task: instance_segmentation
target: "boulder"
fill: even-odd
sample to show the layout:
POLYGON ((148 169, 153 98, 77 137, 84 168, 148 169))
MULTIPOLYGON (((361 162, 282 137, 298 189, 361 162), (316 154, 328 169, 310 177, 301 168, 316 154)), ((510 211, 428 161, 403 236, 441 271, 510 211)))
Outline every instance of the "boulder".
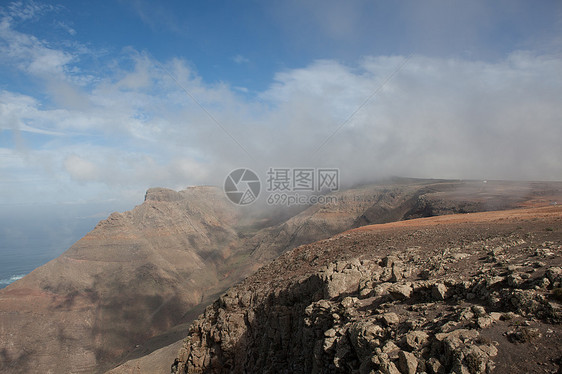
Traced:
POLYGON ((404 345, 410 350, 418 350, 422 348, 427 345, 429 340, 429 336, 426 332, 422 331, 411 331, 406 334, 403 340, 404 345))
POLYGON ((398 361, 401 374, 415 374, 418 366, 418 360, 415 355, 409 352, 405 351, 400 351, 399 354, 399 361, 398 361))
POLYGON ((388 291, 393 298, 397 300, 404 300, 410 298, 411 295, 413 291, 412 286, 409 284, 394 284, 388 288, 388 291))
POLYGON ((388 312, 390 313, 385 313, 381 316, 382 320, 386 326, 390 326, 398 324, 400 321, 400 320, 397 314, 393 312, 388 312))

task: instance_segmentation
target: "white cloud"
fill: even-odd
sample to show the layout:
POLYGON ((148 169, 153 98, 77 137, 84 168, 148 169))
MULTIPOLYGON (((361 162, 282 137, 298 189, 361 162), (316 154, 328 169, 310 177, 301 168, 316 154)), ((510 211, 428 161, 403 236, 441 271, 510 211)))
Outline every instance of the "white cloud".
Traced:
POLYGON ((90 92, 83 92, 91 104, 84 109, 61 108, 45 110, 32 98, 4 93, 4 106, 14 107, 11 116, 22 123, 40 124, 43 131, 89 134, 100 140, 94 149, 85 148, 72 137, 56 145, 58 151, 67 154, 64 164, 65 170, 77 182, 93 181, 110 186, 173 185, 177 186, 200 183, 219 183, 230 169, 244 164, 263 171, 269 166, 322 164, 338 166, 349 181, 391 174, 431 177, 478 178, 554 179, 560 174, 559 120, 562 116, 556 99, 562 93, 555 74, 562 66, 557 59, 519 52, 498 63, 490 63, 430 58, 417 55, 318 152, 314 152, 381 84, 404 58, 371 57, 351 67, 332 61, 318 61, 306 67, 278 73, 274 84, 258 98, 267 105, 239 97, 227 85, 207 86, 179 60, 167 64, 169 70, 220 124, 215 123, 155 62, 147 58, 132 71, 115 81, 109 77, 90 92), (221 128, 225 128, 254 158, 250 158, 221 128))
POLYGON ((56 21, 56 26, 57 26, 67 32, 69 35, 74 36, 77 34, 76 30, 74 29, 66 23, 61 21, 56 21))
POLYGON ((239 54, 235 56, 231 59, 237 64, 241 64, 248 63, 251 61, 249 59, 239 54))
POLYGON ((340 165, 343 174, 354 180, 362 174, 368 177, 388 174, 464 178, 479 178, 556 179, 560 176, 562 155, 557 139, 562 133, 557 118, 562 118, 562 110, 555 104, 562 91, 562 82, 556 72, 562 65, 558 59, 529 53, 514 53, 502 62, 490 63, 420 57, 415 57, 316 155, 312 151, 335 131, 345 118, 356 110, 366 97, 377 89, 383 80, 399 63, 399 59, 382 57, 366 59, 359 70, 332 62, 317 63, 305 68, 285 72, 276 76, 277 82, 264 95, 278 104, 278 109, 270 118, 277 126, 292 129, 286 133, 276 133, 277 143, 289 146, 294 160, 307 160, 340 165))
POLYGON ((144 0, 133 0, 127 1, 127 5, 129 5, 133 11, 140 19, 144 23, 154 31, 167 30, 179 34, 186 33, 188 30, 181 17, 177 14, 171 11, 161 3, 144 0))
MULTIPOLYGON (((239 94, 240 88, 223 83, 210 85, 195 73, 189 62, 178 58, 160 63, 147 54, 128 49, 116 60, 112 70, 93 76, 71 66, 81 51, 50 48, 43 40, 12 30, 12 20, 5 17, 0 24, 0 37, 6 58, 28 74, 42 77, 44 94, 55 99, 48 105, 37 98, 5 90, 0 93, 0 129, 13 137, 15 146, 5 145, 0 157, 12 166, 0 167, 1 179, 24 182, 40 177, 42 194, 29 195, 29 188, 12 187, 18 182, 1 184, 7 198, 29 200, 50 195, 52 199, 108 198, 112 196, 141 196, 144 189, 154 186, 178 188, 194 184, 221 184, 229 170, 246 165, 259 172, 271 166, 332 166, 341 168, 343 184, 390 175, 455 178, 559 179, 562 174, 562 136, 560 98, 562 94, 562 62, 556 57, 520 51, 493 62, 415 56, 382 88, 383 81, 405 60, 404 56, 366 56, 352 65, 332 60, 320 60, 299 68, 276 72, 272 85, 254 97, 239 94), (25 143, 26 133, 35 136, 25 149, 16 145, 25 143), (378 90, 377 95, 357 112, 364 100, 378 90), (357 110, 351 121, 336 131, 357 110)), ((33 16, 31 11, 21 11, 20 18, 33 16)))
POLYGON ((55 75, 60 78, 64 76, 65 66, 74 60, 74 56, 67 52, 51 48, 44 42, 33 36, 16 31, 12 26, 12 21, 11 17, 4 16, 0 20, 0 52, 2 63, 13 65, 26 72, 33 75, 43 77, 47 77, 55 75))
POLYGON ((0 91, 0 129, 18 131, 57 136, 64 134, 50 129, 48 124, 45 128, 41 128, 44 124, 40 117, 42 117, 37 109, 38 104, 36 100, 28 96, 19 95, 4 91, 0 91))
POLYGON ((15 1, 7 5, 5 9, 0 9, 0 14, 10 19, 17 20, 28 20, 36 18, 48 12, 57 10, 58 7, 53 5, 38 3, 34 1, 26 1, 25 3, 22 1, 15 1))
POLYGON ((96 165, 91 161, 74 154, 67 156, 64 162, 64 166, 65 170, 69 173, 72 178, 80 182, 88 182, 97 181, 100 175, 100 171, 96 165))

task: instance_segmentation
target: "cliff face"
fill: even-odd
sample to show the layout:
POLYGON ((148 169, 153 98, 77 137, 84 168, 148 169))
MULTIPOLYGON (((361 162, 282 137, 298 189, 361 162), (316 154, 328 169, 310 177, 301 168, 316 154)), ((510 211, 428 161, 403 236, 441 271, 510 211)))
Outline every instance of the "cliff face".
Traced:
POLYGON ((175 373, 241 373, 248 372, 333 373, 342 372, 377 373, 506 373, 557 372, 562 364, 562 308, 561 304, 562 260, 562 207, 547 208, 430 218, 391 224, 370 226, 338 235, 330 239, 299 247, 283 255, 223 295, 194 322, 173 366, 175 373))
MULTIPOLYGON (((550 196, 562 190, 559 184, 544 185, 535 184, 428 181, 409 180, 368 186, 339 192, 337 203, 321 206, 312 206, 296 215, 280 219, 275 211, 259 214, 236 207, 226 200, 222 191, 212 187, 197 187, 178 192, 165 189, 151 189, 147 192, 144 203, 129 212, 113 214, 59 257, 15 283, 0 291, 0 372, 98 372, 112 367, 137 346, 177 325, 189 322, 198 308, 211 302, 218 294, 291 248, 326 238, 359 225, 423 216, 492 209, 501 203, 502 207, 517 206, 536 199, 548 203, 550 196)), ((176 329, 157 348, 186 336, 184 330, 176 329)))
POLYGON ((151 336, 167 329, 181 321, 184 314, 201 301, 207 291, 212 292, 223 280, 219 268, 222 258, 227 256, 225 243, 237 240, 237 234, 233 226, 238 215, 232 205, 225 201, 220 190, 212 188, 193 188, 179 192, 162 189, 151 189, 147 193, 145 202, 129 212, 113 214, 58 258, 37 269, 20 281, 9 286, 0 293, 0 347, 3 357, 0 367, 7 371, 46 371, 50 369, 58 372, 91 371, 151 336))

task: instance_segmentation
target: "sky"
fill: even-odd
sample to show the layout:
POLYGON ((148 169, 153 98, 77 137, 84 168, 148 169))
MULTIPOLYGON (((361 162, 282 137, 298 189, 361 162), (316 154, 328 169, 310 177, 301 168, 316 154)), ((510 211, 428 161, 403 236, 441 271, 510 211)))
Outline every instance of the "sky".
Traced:
POLYGON ((106 211, 129 209, 142 202, 146 188, 159 186, 178 189, 201 184, 221 185, 231 170, 246 166, 263 175, 269 167, 339 167, 341 184, 350 185, 391 176, 474 179, 562 180, 562 3, 558 1, 378 1, 374 0, 196 1, 101 0, 97 1, 0 1, 0 208, 5 216, 21 205, 83 205, 84 216, 104 215, 106 211))

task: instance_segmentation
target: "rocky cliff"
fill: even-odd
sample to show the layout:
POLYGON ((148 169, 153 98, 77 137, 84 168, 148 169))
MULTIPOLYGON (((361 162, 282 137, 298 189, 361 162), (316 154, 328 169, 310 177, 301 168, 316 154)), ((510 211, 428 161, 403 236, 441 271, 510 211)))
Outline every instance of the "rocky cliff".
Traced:
POLYGON ((147 192, 144 203, 129 212, 113 214, 58 258, 39 268, 19 281, 9 286, 0 293, 0 351, 2 355, 0 366, 2 372, 39 372, 51 370, 55 372, 92 372, 146 339, 177 324, 190 309, 201 302, 207 292, 212 293, 224 278, 219 269, 221 258, 226 257, 227 243, 237 239, 237 233, 233 227, 238 217, 234 207, 226 202, 218 188, 192 188, 179 192, 163 189, 152 189, 147 192))
POLYGON ((222 191, 213 187, 196 187, 177 192, 166 189, 149 189, 143 203, 129 212, 113 214, 58 258, 32 272, 21 280, 0 291, 0 371, 9 373, 36 372, 102 372, 128 359, 135 358, 181 339, 186 333, 188 323, 220 293, 288 250, 300 245, 327 238, 348 229, 368 224, 426 216, 521 206, 539 201, 546 204, 562 190, 560 184, 440 181, 430 180, 397 180, 338 192, 336 203, 302 209, 296 214, 275 210, 251 211, 236 207, 226 200, 222 191))
POLYGON ((559 372, 562 358, 562 230, 562 207, 543 208, 419 219, 403 222, 371 226, 347 232, 313 244, 301 246, 283 255, 223 295, 194 322, 172 368, 175 373, 404 373, 528 373, 559 372))

